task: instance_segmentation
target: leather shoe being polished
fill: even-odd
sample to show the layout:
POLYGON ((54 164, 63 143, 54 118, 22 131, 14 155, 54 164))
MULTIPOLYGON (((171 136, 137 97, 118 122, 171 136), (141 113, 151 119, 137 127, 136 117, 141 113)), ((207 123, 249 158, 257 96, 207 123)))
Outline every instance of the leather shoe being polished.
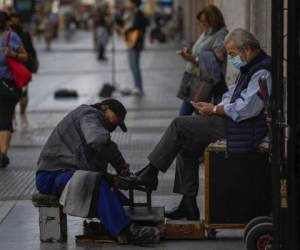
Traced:
POLYGON ((141 170, 132 175, 131 175, 127 177, 118 177, 120 178, 124 181, 126 181, 131 184, 144 186, 149 189, 154 190, 158 189, 157 188, 158 182, 158 169, 153 166, 150 164, 149 164, 141 170))
POLYGON ((158 185, 158 169, 153 166, 149 164, 141 170, 135 174, 136 178, 135 176, 134 183, 137 184, 142 185, 152 190, 156 190, 158 185))
POLYGON ((180 205, 176 208, 172 209, 172 210, 165 213, 165 217, 166 217, 173 220, 180 220, 184 219, 189 220, 198 220, 200 219, 200 215, 199 210, 197 205, 196 200, 194 196, 183 196, 182 201, 181 199, 180 205))

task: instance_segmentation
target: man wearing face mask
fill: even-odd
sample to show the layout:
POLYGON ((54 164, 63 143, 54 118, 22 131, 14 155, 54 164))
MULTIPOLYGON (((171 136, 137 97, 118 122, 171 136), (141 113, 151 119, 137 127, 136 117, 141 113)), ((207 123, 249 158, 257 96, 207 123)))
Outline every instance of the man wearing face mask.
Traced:
POLYGON ((107 174, 107 167, 110 163, 118 174, 124 176, 129 174, 129 166, 124 159, 116 143, 112 141, 110 134, 119 126, 124 132, 128 131, 124 122, 127 111, 124 106, 118 101, 114 99, 108 99, 93 105, 82 105, 71 112, 59 123, 51 134, 41 152, 38 162, 38 168, 36 176, 36 187, 39 192, 45 194, 60 197, 60 201, 67 213, 75 216, 86 217, 96 217, 103 223, 112 236, 126 236, 129 242, 136 243, 140 243, 157 242, 159 238, 159 232, 156 228, 137 226, 126 215, 122 205, 127 202, 124 195, 116 188, 115 178, 107 174))
POLYGON ((227 149, 229 154, 238 153, 245 153, 255 150, 267 133, 267 124, 264 112, 264 101, 259 86, 259 78, 264 77, 267 82, 268 93, 269 97, 271 93, 271 58, 262 50, 258 41, 250 32, 242 29, 236 29, 228 35, 225 41, 225 46, 231 62, 240 72, 235 82, 223 96, 221 103, 215 106, 210 103, 194 103, 193 106, 200 114, 196 116, 185 116, 175 118, 164 134, 160 141, 148 157, 150 163, 132 177, 125 177, 127 181, 147 186, 155 191, 158 184, 158 171, 166 172, 176 157, 176 169, 174 187, 174 192, 182 195, 182 199, 178 207, 171 211, 166 213, 166 217, 173 219, 178 219, 199 220, 200 216, 196 201, 199 179, 198 175, 199 159, 208 145, 212 142, 225 138, 227 139, 227 149))

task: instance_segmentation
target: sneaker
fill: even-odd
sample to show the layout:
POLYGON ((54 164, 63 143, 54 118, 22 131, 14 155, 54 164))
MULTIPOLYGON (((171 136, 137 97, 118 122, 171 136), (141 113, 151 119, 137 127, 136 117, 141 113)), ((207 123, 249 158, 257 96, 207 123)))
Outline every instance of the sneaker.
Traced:
POLYGON ((131 90, 131 95, 139 96, 143 96, 144 94, 143 90, 142 90, 138 88, 135 88, 131 90))
POLYGON ((140 226, 136 224, 132 223, 128 228, 127 230, 127 234, 128 242, 132 244, 152 244, 159 243, 160 239, 160 233, 159 229, 155 227, 145 226, 140 226))
POLYGON ((6 165, 9 165, 10 161, 8 157, 4 154, 0 154, 0 168, 4 168, 8 166, 6 165))

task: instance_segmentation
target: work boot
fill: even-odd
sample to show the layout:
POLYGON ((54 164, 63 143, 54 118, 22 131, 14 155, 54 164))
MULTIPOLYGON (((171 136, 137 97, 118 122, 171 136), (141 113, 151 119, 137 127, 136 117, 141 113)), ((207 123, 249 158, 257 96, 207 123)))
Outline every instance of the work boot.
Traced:
POLYGON ((129 243, 134 244, 150 244, 159 243, 160 239, 160 232, 157 227, 144 226, 140 226, 136 224, 132 223, 126 230, 125 232, 127 236, 128 240, 129 243))
POLYGON ((6 165, 9 165, 10 161, 6 154, 4 154, 0 153, 0 168, 4 168, 8 166, 6 165))
POLYGON ((150 164, 149 164, 141 170, 135 173, 135 177, 132 178, 133 182, 133 183, 147 187, 152 190, 156 190, 157 189, 158 181, 158 175, 159 171, 157 168, 150 164))
POLYGON ((198 220, 200 219, 200 215, 199 210, 197 205, 195 196, 183 196, 183 197, 178 207, 175 208, 165 213, 165 217, 166 217, 173 220, 180 220, 184 219, 189 220, 198 220))

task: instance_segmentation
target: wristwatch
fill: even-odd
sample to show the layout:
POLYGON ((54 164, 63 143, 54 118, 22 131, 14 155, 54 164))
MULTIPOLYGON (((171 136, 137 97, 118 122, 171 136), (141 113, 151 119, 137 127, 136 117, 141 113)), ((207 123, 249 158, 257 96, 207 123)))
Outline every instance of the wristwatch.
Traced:
POLYGON ((213 108, 213 114, 217 114, 217 107, 219 106, 215 105, 213 108))

